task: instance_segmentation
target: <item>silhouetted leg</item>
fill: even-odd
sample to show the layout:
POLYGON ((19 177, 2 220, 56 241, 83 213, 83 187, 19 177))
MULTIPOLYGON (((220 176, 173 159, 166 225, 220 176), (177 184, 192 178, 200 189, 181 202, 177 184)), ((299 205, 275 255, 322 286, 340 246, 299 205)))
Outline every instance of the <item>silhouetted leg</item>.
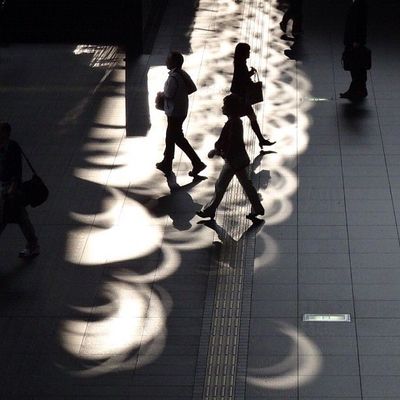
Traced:
POLYGON ((200 159, 197 154, 188 141, 184 136, 183 133, 177 137, 176 140, 176 145, 181 148, 181 149, 187 156, 190 160, 192 162, 193 166, 197 166, 202 163, 200 159))
POLYGON ((361 96, 366 96, 367 94, 366 81, 367 83, 367 70, 363 69, 359 69, 361 70, 350 70, 352 79, 350 90, 355 94, 361 96))
POLYGON ((182 125, 185 118, 167 117, 167 123, 168 123, 166 132, 165 145, 164 158, 162 162, 166 168, 172 169, 172 163, 174 158, 175 146, 176 139, 179 134, 183 135, 182 129, 182 125))
POLYGON ((18 224, 25 238, 27 243, 27 247, 32 247, 36 245, 37 245, 38 241, 35 231, 35 230, 31 222, 27 212, 25 208, 21 206, 21 208, 18 219, 18 224))
POLYGON ((215 192, 212 198, 209 203, 208 203, 203 207, 203 211, 208 214, 213 215, 215 214, 216 210, 221 202, 229 184, 235 174, 233 170, 229 165, 225 163, 215 184, 215 192))
POLYGON ((188 141, 184 136, 183 132, 182 127, 185 117, 168 117, 168 125, 166 135, 166 148, 165 148, 163 164, 165 163, 166 166, 171 167, 174 156, 175 146, 176 144, 185 153, 192 162, 193 166, 197 166, 202 163, 200 159, 188 141))
POLYGON ((247 105, 247 117, 249 118, 252 129, 256 135, 258 139, 260 147, 273 145, 276 142, 272 142, 264 137, 261 132, 260 126, 259 126, 256 115, 251 105, 247 105))
POLYGON ((254 212, 261 215, 264 214, 264 209, 262 205, 258 194, 256 190, 248 176, 247 167, 235 172, 236 177, 243 188, 252 206, 252 212, 254 212))

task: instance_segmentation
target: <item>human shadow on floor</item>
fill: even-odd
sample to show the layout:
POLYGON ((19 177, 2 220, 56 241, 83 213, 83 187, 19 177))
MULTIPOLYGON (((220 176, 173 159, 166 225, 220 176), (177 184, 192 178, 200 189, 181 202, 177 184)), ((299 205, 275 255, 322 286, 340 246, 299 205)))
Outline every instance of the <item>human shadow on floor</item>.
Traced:
POLYGON ((214 249, 214 259, 218 262, 222 262, 222 264, 234 268, 239 250, 243 250, 246 245, 245 244, 250 235, 256 235, 266 222, 261 219, 255 218, 249 228, 236 240, 221 226, 213 219, 211 220, 202 220, 197 223, 203 225, 215 231, 218 237, 219 241, 213 241, 214 249))
POLYGON ((170 190, 170 193, 157 199, 153 199, 144 206, 156 217, 167 215, 172 219, 173 225, 175 228, 181 231, 187 230, 191 228, 191 221, 195 215, 197 210, 202 206, 194 202, 188 191, 207 178, 206 177, 198 176, 190 183, 183 185, 178 185, 175 173, 171 173, 167 178, 167 183, 170 190))
POLYGON ((365 120, 371 115, 371 111, 366 103, 363 98, 363 100, 355 102, 347 102, 343 104, 340 104, 340 108, 341 114, 343 118, 343 129, 349 134, 356 134, 361 136, 365 136, 365 120))
POLYGON ((363 119, 368 116, 370 113, 370 109, 365 107, 365 99, 361 99, 358 101, 354 101, 346 103, 341 104, 342 116, 347 120, 356 120, 363 119))
POLYGON ((255 173, 254 171, 261 166, 261 162, 264 156, 268 154, 275 154, 278 152, 272 151, 264 151, 262 150, 254 159, 252 165, 252 178, 253 182, 254 180, 258 181, 258 185, 262 190, 266 190, 271 179, 271 175, 269 170, 262 169, 261 168, 259 172, 255 173))

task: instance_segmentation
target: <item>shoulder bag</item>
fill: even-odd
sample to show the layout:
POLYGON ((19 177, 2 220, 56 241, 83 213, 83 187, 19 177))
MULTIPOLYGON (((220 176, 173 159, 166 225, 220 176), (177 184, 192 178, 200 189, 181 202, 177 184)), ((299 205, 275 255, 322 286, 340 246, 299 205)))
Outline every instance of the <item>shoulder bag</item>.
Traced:
POLYGON ((247 103, 252 105, 263 101, 263 90, 262 83, 259 79, 258 73, 259 72, 255 71, 255 75, 256 81, 251 80, 248 87, 247 87, 245 99, 247 103))
POLYGON ((35 170, 27 157, 21 149, 21 153, 27 163, 33 174, 31 179, 22 183, 21 188, 21 197, 22 205, 25 206, 29 205, 32 207, 36 207, 44 203, 47 199, 49 195, 49 191, 47 187, 41 178, 37 174, 35 170))

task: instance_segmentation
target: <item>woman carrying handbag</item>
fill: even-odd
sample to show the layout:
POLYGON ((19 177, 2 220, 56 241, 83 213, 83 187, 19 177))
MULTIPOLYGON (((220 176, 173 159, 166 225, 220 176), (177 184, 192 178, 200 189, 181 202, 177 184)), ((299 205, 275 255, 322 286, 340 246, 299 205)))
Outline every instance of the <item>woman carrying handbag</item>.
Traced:
POLYGON ((256 115, 252 107, 252 104, 249 100, 248 92, 250 87, 254 85, 254 83, 251 78, 256 72, 255 68, 247 69, 246 61, 250 55, 250 46, 246 43, 238 43, 236 46, 234 56, 234 70, 231 88, 231 93, 240 96, 244 104, 244 111, 240 114, 246 115, 250 120, 250 124, 258 139, 260 147, 266 146, 270 146, 276 143, 264 138, 261 132, 256 115))

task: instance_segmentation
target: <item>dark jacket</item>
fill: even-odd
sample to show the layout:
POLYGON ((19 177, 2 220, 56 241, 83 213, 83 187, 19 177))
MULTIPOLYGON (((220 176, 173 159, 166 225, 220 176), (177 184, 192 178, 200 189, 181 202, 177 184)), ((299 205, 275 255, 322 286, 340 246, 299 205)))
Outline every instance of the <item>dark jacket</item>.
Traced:
POLYGON ((366 44, 367 28, 367 6, 365 0, 356 0, 350 7, 347 16, 345 24, 344 41, 344 46, 351 46, 355 42, 364 45, 366 44))
POLYGON ((234 61, 234 70, 232 82, 231 87, 231 92, 245 98, 247 90, 251 82, 251 74, 247 67, 245 59, 242 61, 234 61))
POLYGON ((302 6, 303 0, 290 0, 289 2, 289 6, 290 12, 295 13, 293 14, 298 14, 302 12, 302 6))
POLYGON ((0 149, 0 183, 10 183, 15 182, 20 183, 22 179, 22 166, 21 149, 17 142, 10 140, 4 147, 0 149))
POLYGON ((243 137, 243 125, 240 117, 232 118, 227 121, 223 128, 219 138, 215 144, 215 148, 218 154, 222 156, 229 165, 236 171, 249 166, 250 160, 245 148, 243 137))

